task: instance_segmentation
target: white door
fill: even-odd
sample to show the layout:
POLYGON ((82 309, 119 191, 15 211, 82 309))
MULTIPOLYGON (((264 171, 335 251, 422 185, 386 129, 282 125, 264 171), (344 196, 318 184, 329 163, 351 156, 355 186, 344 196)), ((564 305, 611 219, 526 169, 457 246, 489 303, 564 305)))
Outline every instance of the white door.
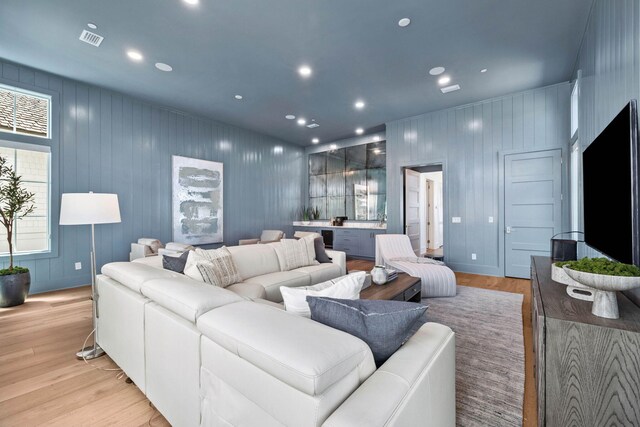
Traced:
POLYGON ((433 249, 433 247, 435 236, 435 225, 436 221, 435 214, 434 186, 434 181, 427 179, 426 182, 426 210, 427 214, 426 221, 426 244, 427 249, 433 249))
POLYGON ((420 173, 409 169, 405 169, 404 204, 405 226, 405 234, 409 236, 414 253, 419 254, 420 250, 420 218, 419 211, 420 205, 419 201, 420 197, 420 173))
POLYGON ((562 200, 561 189, 561 149, 509 155, 504 155, 504 174, 505 244, 505 275, 511 277, 530 278, 530 259, 532 255, 550 255, 550 238, 561 230, 561 209, 562 200))

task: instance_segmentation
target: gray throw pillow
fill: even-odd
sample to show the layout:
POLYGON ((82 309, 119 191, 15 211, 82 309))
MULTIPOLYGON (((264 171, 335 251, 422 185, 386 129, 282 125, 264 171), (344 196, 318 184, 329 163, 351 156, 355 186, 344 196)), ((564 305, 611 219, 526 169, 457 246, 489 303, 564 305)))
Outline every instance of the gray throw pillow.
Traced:
POLYGON ((172 271, 184 274, 184 269, 189 255, 189 251, 186 251, 178 257, 163 255, 162 264, 163 262, 163 268, 172 271))
POLYGON ((324 241, 322 237, 316 237, 314 240, 314 245, 316 260, 321 263, 331 263, 333 259, 329 257, 326 252, 324 241))
POLYGON ((371 348, 377 368, 379 367, 403 344, 420 328, 415 327, 420 324, 428 307, 420 304, 398 301, 368 300, 351 300, 306 296, 311 312, 311 319, 353 335, 363 340, 371 348))

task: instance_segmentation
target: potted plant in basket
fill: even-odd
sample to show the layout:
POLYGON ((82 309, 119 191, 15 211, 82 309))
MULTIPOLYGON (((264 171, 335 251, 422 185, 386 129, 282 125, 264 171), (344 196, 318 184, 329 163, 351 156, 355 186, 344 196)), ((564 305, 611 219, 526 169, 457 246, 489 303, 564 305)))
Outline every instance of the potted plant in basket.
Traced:
POLYGON ((571 279, 595 291, 591 314, 601 317, 613 319, 619 318, 616 291, 626 291, 640 286, 640 270, 637 266, 611 261, 605 258, 584 258, 580 260, 559 263, 555 264, 562 268, 571 279))
POLYGON ((23 304, 28 293, 30 285, 30 274, 28 268, 14 266, 13 257, 13 234, 15 221, 19 220, 33 212, 35 207, 33 203, 35 195, 23 188, 21 177, 17 175, 13 167, 7 164, 7 160, 0 156, 0 222, 6 229, 9 252, 9 267, 0 271, 0 307, 8 307, 23 304))

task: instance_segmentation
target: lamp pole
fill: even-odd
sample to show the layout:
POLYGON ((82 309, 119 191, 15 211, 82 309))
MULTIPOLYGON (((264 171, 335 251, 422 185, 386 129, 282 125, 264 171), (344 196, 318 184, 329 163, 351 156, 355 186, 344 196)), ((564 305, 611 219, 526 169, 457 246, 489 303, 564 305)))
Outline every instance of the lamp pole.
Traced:
POLYGON ((90 193, 62 193, 60 219, 60 225, 91 225, 91 250, 90 254, 91 270, 92 320, 94 340, 92 345, 85 347, 75 354, 77 358, 87 360, 99 357, 105 354, 104 350, 98 345, 98 327, 99 311, 98 304, 99 294, 97 288, 97 260, 95 242, 95 224, 120 223, 121 219, 117 194, 109 194, 88 192, 90 193))

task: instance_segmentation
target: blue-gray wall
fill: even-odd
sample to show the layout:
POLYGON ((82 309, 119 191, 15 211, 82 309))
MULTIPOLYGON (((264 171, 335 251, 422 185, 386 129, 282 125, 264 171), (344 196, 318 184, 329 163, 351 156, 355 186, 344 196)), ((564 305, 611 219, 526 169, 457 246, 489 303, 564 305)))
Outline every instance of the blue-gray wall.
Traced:
POLYGON ((303 200, 304 150, 269 137, 194 115, 176 111, 111 91, 0 60, 0 82, 53 95, 53 137, 50 142, 0 133, 0 139, 51 144, 53 158, 52 183, 52 203, 53 251, 49 255, 37 257, 19 257, 19 264, 31 268, 33 293, 85 284, 90 281, 89 266, 89 226, 58 226, 60 194, 66 192, 113 192, 119 194, 122 224, 96 226, 97 251, 99 265, 116 260, 128 260, 129 243, 140 237, 156 237, 164 242, 171 241, 171 155, 178 155, 224 162, 224 240, 227 245, 237 244, 237 239, 258 236, 263 228, 283 229, 289 234, 292 230, 291 223, 303 200), (83 269, 77 272, 73 266, 76 261, 82 261, 83 269))
MULTIPOLYGON (((596 0, 593 6, 576 65, 574 78, 581 74, 579 85, 579 118, 578 141, 582 150, 586 149, 606 126, 631 99, 640 99, 640 5, 637 0, 596 0)), ((637 303, 640 304, 640 291, 636 290, 634 294, 637 303)), ((596 251, 584 251, 584 255, 591 256, 598 255, 596 251)))
MULTIPOLYGON (((444 167, 445 217, 445 255, 447 262, 456 271, 502 276, 504 272, 502 245, 504 233, 500 210, 499 153, 561 147, 567 159, 569 141, 570 83, 561 83, 556 85, 523 92, 472 104, 386 123, 388 228, 389 233, 403 233, 403 184, 402 167, 436 163, 442 163, 444 167), (451 216, 462 216, 462 224, 451 224, 451 216), (471 261, 471 253, 477 253, 477 260, 471 261), (488 223, 488 216, 494 216, 494 223, 488 223)), ((563 230, 568 226, 568 196, 563 201, 563 230)), ((563 193, 568 193, 566 161, 563 171, 563 193)))

